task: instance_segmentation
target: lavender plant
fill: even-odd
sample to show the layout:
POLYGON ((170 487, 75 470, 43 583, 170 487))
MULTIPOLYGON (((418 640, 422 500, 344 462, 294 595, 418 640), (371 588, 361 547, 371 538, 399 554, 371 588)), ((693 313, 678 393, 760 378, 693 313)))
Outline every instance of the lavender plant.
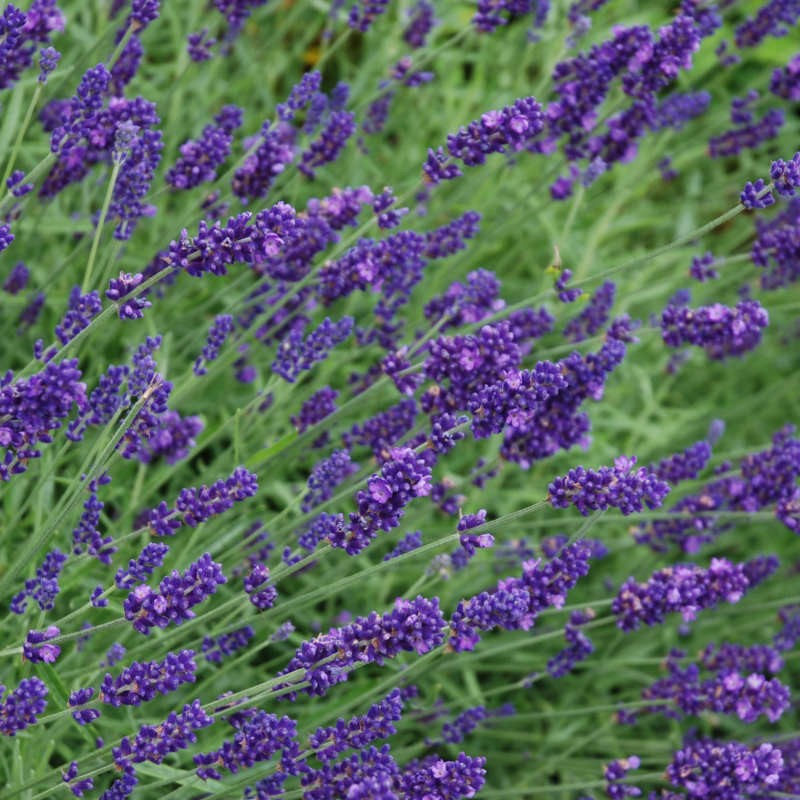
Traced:
POLYGON ((69 0, 33 0, 0 11, 0 604, 0 794, 3 798, 409 800, 646 797, 650 800, 774 800, 800 796, 800 759, 796 691, 800 634, 800 446, 797 392, 800 261, 800 6, 784 0, 661 3, 523 0, 332 2, 110 0, 90 6, 69 0))

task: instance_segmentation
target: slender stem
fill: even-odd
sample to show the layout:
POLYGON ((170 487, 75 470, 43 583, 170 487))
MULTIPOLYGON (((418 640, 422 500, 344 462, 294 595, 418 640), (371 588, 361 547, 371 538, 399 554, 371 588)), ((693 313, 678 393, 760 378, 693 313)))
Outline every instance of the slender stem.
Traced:
POLYGON ((84 294, 89 291, 91 284, 91 279, 102 234, 102 230, 108 213, 113 195, 115 185, 123 162, 115 160, 112 169, 101 211, 97 222, 83 281, 81 291, 84 294))
POLYGON ((43 83, 38 82, 22 123, 18 131, 8 163, 0 185, 5 187, 9 178, 14 170, 18 154, 22 144, 22 141, 27 130, 34 112, 42 93, 44 87, 43 83))

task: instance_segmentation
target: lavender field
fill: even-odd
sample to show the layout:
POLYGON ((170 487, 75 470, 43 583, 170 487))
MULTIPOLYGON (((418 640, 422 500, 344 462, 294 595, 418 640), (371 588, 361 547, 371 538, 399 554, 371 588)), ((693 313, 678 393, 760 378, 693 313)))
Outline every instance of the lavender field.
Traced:
POLYGON ((623 800, 776 800, 800 797, 800 327, 800 1, 770 0, 33 0, 0 8, 0 743, 0 800, 274 798, 286 800, 623 800))

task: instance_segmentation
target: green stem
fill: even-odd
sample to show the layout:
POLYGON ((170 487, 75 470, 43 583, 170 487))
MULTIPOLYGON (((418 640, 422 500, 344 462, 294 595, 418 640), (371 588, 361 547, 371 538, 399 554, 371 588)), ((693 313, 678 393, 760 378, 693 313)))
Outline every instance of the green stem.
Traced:
POLYGON ((102 234, 102 230, 108 213, 113 195, 115 185, 123 162, 115 160, 99 217, 97 222, 81 289, 82 294, 87 293, 91 287, 91 279, 102 234))
POLYGON ((24 136, 28 128, 34 112, 42 93, 44 87, 43 83, 37 82, 37 85, 21 126, 18 131, 8 163, 0 185, 5 187, 9 178, 14 170, 18 154, 21 147, 24 136))

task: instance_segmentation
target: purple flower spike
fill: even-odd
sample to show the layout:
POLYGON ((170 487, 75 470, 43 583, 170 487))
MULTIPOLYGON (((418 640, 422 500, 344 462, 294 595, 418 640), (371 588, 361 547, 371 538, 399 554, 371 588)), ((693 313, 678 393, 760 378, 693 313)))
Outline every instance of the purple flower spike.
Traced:
MULTIPOLYGON (((6 695, 0 703, 0 732, 8 736, 13 736, 18 732, 36 723, 38 715, 43 713, 47 705, 46 699, 48 692, 47 685, 37 677, 32 677, 21 681, 18 687, 6 695)), ((0 685, 0 698, 5 692, 7 687, 0 685)))
POLYGON ((274 586, 270 585, 264 586, 270 580, 270 570, 263 564, 258 561, 253 567, 248 575, 244 578, 244 588, 249 597, 250 601, 259 611, 264 611, 272 607, 277 597, 278 593, 274 586))
POLYGON ((192 650, 184 650, 179 653, 168 653, 164 661, 136 662, 125 668, 115 679, 107 672, 100 688, 100 698, 102 702, 116 707, 122 705, 137 706, 154 698, 160 694, 166 695, 186 683, 195 683, 197 667, 192 650))
POLYGON ((218 750, 194 755, 194 761, 198 766, 197 775, 204 780, 212 779, 219 780, 223 777, 219 770, 223 768, 233 773, 251 767, 260 762, 269 760, 275 753, 281 752, 281 765, 290 764, 293 758, 301 753, 295 740, 297 733, 297 723, 287 716, 279 717, 257 709, 252 715, 235 725, 237 731, 232 741, 225 741, 218 750))
POLYGON ((23 659, 35 663, 55 663, 61 652, 61 648, 55 644, 47 644, 48 641, 57 637, 60 635, 60 629, 55 626, 50 626, 43 631, 32 630, 28 632, 22 651, 23 659))
POLYGON ((428 599, 419 596, 413 602, 398 598, 392 611, 382 616, 374 612, 367 617, 360 617, 345 627, 331 629, 328 633, 302 644, 281 674, 287 674, 299 669, 305 670, 305 678, 311 684, 303 690, 309 695, 323 696, 331 686, 347 680, 349 668, 359 663, 374 663, 379 665, 401 652, 426 653, 444 643, 445 622, 439 607, 438 598, 428 599))
POLYGON ((145 584, 140 585, 129 594, 123 605, 125 618, 132 622, 135 630, 147 635, 152 627, 166 628, 171 622, 177 625, 196 616, 191 609, 209 596, 215 593, 218 586, 226 582, 221 566, 212 560, 210 554, 205 554, 195 562, 182 574, 175 570, 161 581, 157 591, 145 584))
POLYGON ((719 304, 692 309, 688 306, 668 305, 662 313, 661 324, 663 341, 669 346, 674 347, 690 344, 703 347, 710 359, 719 360, 732 356, 740 356, 758 346, 761 340, 762 331, 768 324, 769 318, 766 310, 756 300, 744 300, 732 308, 719 304))
POLYGON ((197 741, 196 730, 209 726, 214 722, 214 718, 208 715, 202 707, 198 699, 184 706, 181 712, 171 712, 164 722, 156 726, 150 725, 142 726, 132 742, 127 736, 121 740, 120 745, 112 750, 115 764, 122 768, 131 763, 140 763, 147 761, 160 765, 166 755, 186 748, 197 741))
POLYGON ((617 626, 625 631, 637 630, 641 625, 653 626, 665 622, 666 614, 680 612, 686 622, 694 620, 699 611, 713 607, 724 601, 733 604, 739 602, 747 590, 776 569, 777 562, 761 565, 755 561, 736 564, 721 558, 714 558, 707 569, 693 564, 679 565, 664 568, 654 573, 646 583, 638 583, 632 577, 623 584, 612 604, 612 611, 617 617, 617 626))
POLYGON ((153 305, 141 295, 119 302, 145 281, 142 273, 133 274, 120 272, 119 278, 111 279, 105 296, 118 305, 119 319, 142 319, 144 310, 153 305))
POLYGON ((613 468, 603 467, 596 471, 580 467, 570 470, 566 476, 555 479, 548 488, 548 499, 554 508, 566 508, 573 504, 585 517, 592 511, 605 510, 611 507, 618 508, 625 515, 640 511, 645 507, 652 509, 660 507, 669 492, 669 485, 644 468, 632 471, 636 461, 635 457, 619 457, 613 468))
POLYGON ((780 786, 783 758, 780 750, 772 744, 764 743, 752 748, 739 742, 721 742, 705 739, 696 739, 675 753, 666 773, 671 783, 686 790, 689 800, 723 800, 753 796, 768 796, 780 786))

